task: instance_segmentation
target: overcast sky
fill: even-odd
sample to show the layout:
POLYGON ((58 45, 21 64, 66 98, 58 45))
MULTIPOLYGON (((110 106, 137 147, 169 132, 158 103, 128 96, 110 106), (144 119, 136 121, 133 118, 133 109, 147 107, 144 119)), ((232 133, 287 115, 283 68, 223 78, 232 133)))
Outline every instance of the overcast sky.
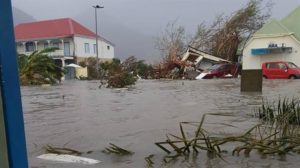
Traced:
MULTIPOLYGON (((178 20, 178 24, 183 25, 186 27, 187 32, 194 32, 198 24, 204 21, 209 22, 218 14, 229 14, 235 11, 244 5, 248 1, 244 0, 101 0, 103 1, 95 0, 12 0, 14 6, 28 13, 38 20, 66 17, 73 18, 90 9, 92 13, 94 9, 90 6, 97 4, 102 5, 106 7, 100 11, 117 20, 124 25, 142 33, 153 35, 162 30, 167 23, 173 20, 178 20)), ((280 18, 288 14, 291 10, 300 5, 300 0, 272 0, 275 4, 273 8, 272 16, 276 18, 280 18)), ((100 20, 101 18, 101 12, 100 14, 100 20)))
MULTIPOLYGON (((177 24, 185 27, 188 37, 192 37, 195 33, 198 25, 203 22, 210 23, 217 15, 224 14, 228 16, 242 7, 249 1, 247 0, 101 0, 16 0, 12 0, 13 6, 17 7, 32 16, 37 20, 41 20, 63 18, 69 17, 78 21, 92 30, 94 29, 94 9, 91 7, 98 4, 105 7, 99 11, 99 29, 100 35, 106 38, 116 44, 115 53, 116 57, 123 58, 133 55, 141 59, 149 61, 155 61, 161 59, 161 55, 155 47, 155 39, 161 34, 168 23, 177 20, 177 24)), ((271 17, 280 19, 285 16, 296 7, 300 5, 300 0, 273 0, 274 4, 271 17)), ((270 0, 263 0, 266 2, 270 0)))

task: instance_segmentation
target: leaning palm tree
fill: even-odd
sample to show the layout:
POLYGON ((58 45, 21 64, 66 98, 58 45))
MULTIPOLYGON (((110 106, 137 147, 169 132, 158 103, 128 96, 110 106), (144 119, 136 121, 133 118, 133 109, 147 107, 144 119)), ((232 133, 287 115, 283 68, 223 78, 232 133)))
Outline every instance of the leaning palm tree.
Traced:
POLYGON ((63 75, 63 71, 60 67, 56 66, 53 59, 47 56, 50 52, 54 52, 58 48, 49 48, 39 51, 35 51, 31 54, 29 56, 21 54, 18 56, 19 73, 22 85, 32 85, 49 84, 53 84, 60 80, 63 75))

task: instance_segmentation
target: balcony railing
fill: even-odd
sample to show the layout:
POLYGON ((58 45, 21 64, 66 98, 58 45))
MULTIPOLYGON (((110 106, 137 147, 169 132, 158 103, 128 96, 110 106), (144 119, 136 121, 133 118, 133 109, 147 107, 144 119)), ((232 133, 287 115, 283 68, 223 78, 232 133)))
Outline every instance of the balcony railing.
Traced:
MULTIPOLYGON (((52 57, 73 57, 73 56, 70 52, 70 55, 65 55, 64 50, 57 50, 54 52, 49 53, 49 56, 52 57)), ((20 54, 30 55, 32 52, 20 52, 20 54)))

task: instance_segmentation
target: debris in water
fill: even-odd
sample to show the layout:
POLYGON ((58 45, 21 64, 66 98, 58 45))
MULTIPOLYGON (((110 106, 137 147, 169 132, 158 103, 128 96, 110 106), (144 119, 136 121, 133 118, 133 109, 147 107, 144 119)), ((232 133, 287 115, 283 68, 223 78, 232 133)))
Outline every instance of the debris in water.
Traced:
POLYGON ((155 156, 152 154, 150 155, 146 157, 145 156, 145 160, 147 163, 147 168, 152 168, 154 163, 152 160, 152 158, 155 156))
POLYGON ((73 149, 62 147, 64 148, 55 147, 48 145, 46 146, 45 147, 46 153, 59 154, 59 155, 63 154, 68 155, 74 155, 79 156, 83 153, 81 152, 73 149))
MULTIPOLYGON (((203 125, 206 115, 221 115, 216 113, 214 114, 205 114, 200 122, 182 122, 179 124, 181 135, 166 134, 167 140, 162 142, 157 142, 155 143, 157 146, 168 154, 163 160, 167 163, 170 161, 175 159, 180 156, 189 156, 190 152, 198 153, 200 149, 205 151, 209 154, 214 157, 218 157, 222 158, 221 154, 225 151, 221 150, 221 146, 230 143, 234 142, 238 144, 232 152, 232 155, 239 155, 243 151, 245 155, 249 155, 251 151, 255 150, 259 153, 263 155, 272 154, 284 155, 290 153, 300 153, 300 139, 299 137, 300 127, 294 123, 290 123, 290 118, 287 114, 286 116, 274 121, 256 125, 243 134, 235 136, 213 137, 210 133, 203 129, 203 125), (193 125, 197 123, 198 127, 193 137, 188 137, 184 129, 183 125, 193 125)), ((285 104, 287 103, 283 103, 284 108, 289 109, 285 104)))
POLYGON ((93 159, 82 157, 70 155, 63 154, 59 154, 47 153, 49 154, 44 154, 37 157, 37 158, 46 160, 62 162, 73 163, 78 163, 82 164, 91 165, 96 164, 101 162, 101 161, 93 159))
POLYGON ((111 147, 104 148, 106 149, 102 151, 102 152, 110 154, 112 153, 120 155, 130 155, 134 154, 134 152, 124 149, 114 144, 110 143, 109 142, 110 146, 111 147))

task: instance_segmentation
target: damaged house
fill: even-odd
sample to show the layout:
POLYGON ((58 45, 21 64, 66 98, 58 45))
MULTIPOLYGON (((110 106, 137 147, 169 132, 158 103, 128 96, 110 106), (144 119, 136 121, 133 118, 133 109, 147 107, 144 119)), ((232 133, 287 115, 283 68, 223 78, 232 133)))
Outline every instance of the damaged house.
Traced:
POLYGON ((226 60, 215 56, 213 56, 205 52, 194 48, 189 46, 186 52, 183 56, 181 60, 182 61, 187 63, 194 67, 198 70, 202 71, 218 63, 223 62, 228 62, 228 63, 230 62, 226 60))

